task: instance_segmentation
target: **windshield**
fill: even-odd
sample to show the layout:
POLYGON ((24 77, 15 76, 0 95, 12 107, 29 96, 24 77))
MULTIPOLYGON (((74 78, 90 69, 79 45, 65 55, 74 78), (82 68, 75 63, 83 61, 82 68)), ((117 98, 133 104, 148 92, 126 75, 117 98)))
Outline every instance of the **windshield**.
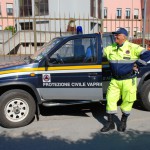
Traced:
POLYGON ((44 46, 40 49, 37 51, 36 52, 34 55, 31 55, 31 59, 37 61, 41 60, 44 56, 46 56, 49 51, 60 41, 63 39, 61 38, 55 38, 48 43, 44 44, 44 46))

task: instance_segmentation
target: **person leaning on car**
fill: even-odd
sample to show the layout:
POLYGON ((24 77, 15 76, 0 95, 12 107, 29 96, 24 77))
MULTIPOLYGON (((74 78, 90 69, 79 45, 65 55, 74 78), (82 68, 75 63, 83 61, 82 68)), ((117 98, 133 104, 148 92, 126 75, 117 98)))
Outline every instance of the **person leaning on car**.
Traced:
POLYGON ((130 114, 133 104, 136 99, 136 90, 137 92, 136 78, 138 70, 138 66, 146 65, 147 63, 150 59, 150 51, 149 51, 142 47, 136 44, 131 43, 127 40, 128 34, 127 30, 123 28, 119 28, 116 32, 112 32, 115 36, 115 41, 116 42, 111 45, 106 47, 103 54, 107 59, 109 61, 112 74, 112 78, 108 88, 107 91, 106 99, 107 99, 106 111, 108 115, 108 120, 107 122, 101 130, 101 132, 106 132, 115 128, 114 119, 114 114, 117 113, 117 102, 121 97, 122 101, 120 108, 122 112, 122 115, 121 122, 118 128, 118 131, 124 132, 126 129, 127 119, 130 114))

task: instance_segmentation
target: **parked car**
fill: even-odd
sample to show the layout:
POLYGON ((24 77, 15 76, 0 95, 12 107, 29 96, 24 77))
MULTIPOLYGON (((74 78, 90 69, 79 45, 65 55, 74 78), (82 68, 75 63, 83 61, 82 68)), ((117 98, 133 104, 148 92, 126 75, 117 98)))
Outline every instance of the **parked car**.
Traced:
MULTIPOLYGON (((12 128, 24 126, 30 123, 34 119, 35 114, 40 115, 39 106, 42 105, 47 107, 65 105, 66 105, 95 102, 106 101, 106 91, 110 81, 111 75, 110 68, 108 62, 103 57, 103 48, 110 44, 114 42, 114 36, 110 33, 106 33, 102 35, 100 34, 85 34, 75 35, 64 37, 59 37, 55 38, 44 46, 32 56, 28 57, 21 61, 12 63, 7 63, 0 66, 0 125, 7 128, 12 128)), ((142 99, 142 104, 146 110, 150 110, 150 65, 140 68, 140 72, 138 75, 138 92, 142 99)))

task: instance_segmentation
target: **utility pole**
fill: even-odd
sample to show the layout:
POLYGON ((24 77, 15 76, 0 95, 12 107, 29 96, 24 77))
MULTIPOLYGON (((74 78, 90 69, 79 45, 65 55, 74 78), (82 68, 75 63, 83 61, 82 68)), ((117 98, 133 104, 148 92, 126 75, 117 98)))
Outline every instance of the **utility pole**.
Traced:
POLYGON ((100 7, 101 11, 101 31, 103 34, 103 25, 104 13, 104 0, 101 0, 101 9, 100 7))
POLYGON ((33 23, 34 31, 33 29, 34 33, 34 52, 38 51, 37 50, 37 41, 36 28, 36 20, 35 9, 35 1, 31 1, 34 2, 33 5, 34 7, 32 7, 33 9, 33 14, 34 12, 33 17, 34 17, 33 19, 33 23))
POLYGON ((143 25, 143 39, 142 44, 144 48, 145 46, 145 35, 146 21, 146 8, 147 0, 144 0, 144 12, 143 25))

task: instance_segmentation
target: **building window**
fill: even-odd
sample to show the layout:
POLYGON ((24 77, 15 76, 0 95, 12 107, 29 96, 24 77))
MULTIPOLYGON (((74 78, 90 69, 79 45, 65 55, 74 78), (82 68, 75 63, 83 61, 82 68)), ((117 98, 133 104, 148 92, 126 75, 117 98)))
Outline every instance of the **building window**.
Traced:
POLYGON ((20 15, 21 17, 26 16, 32 16, 32 0, 21 0, 19 1, 20 3, 20 15))
POLYGON ((91 0, 91 17, 96 17, 96 0, 91 0))
POLYGON ((7 3, 6 5, 6 9, 7 15, 11 15, 12 17, 13 13, 13 4, 7 3))
POLYGON ((98 17, 100 20, 101 16, 101 0, 98 0, 98 17))
POLYGON ((121 8, 117 8, 116 13, 117 18, 120 19, 122 15, 122 9, 121 8))
POLYGON ((139 9, 134 9, 134 19, 138 19, 139 15, 139 9))
POLYGON ((37 16, 48 15, 49 14, 48 5, 49 7, 48 3, 48 0, 35 0, 35 15, 37 16))
POLYGON ((2 30, 2 26, 0 24, 0 30, 2 30))
POLYGON ((130 8, 126 8, 126 19, 130 19, 130 8))
POLYGON ((32 22, 27 22, 25 23, 20 23, 21 27, 21 30, 33 30, 33 26, 32 22))
POLYGON ((98 32, 102 31, 101 30, 101 25, 102 24, 98 23, 98 32))
POLYGON ((91 22, 90 29, 93 30, 94 30, 94 29, 96 25, 96 23, 95 22, 91 22))
POLYGON ((107 18, 107 9, 108 8, 104 7, 104 18, 107 18))

